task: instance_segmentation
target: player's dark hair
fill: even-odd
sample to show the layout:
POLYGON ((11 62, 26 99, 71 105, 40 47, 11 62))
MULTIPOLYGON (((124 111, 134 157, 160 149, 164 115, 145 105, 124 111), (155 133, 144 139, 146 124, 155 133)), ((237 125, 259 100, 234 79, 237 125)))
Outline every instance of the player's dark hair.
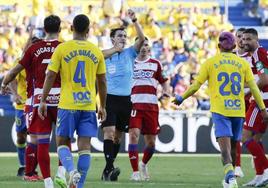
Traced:
POLYGON ((246 29, 243 33, 246 33, 254 35, 258 37, 258 33, 256 29, 252 28, 250 28, 246 29))
POLYGON ((73 26, 74 30, 78 33, 82 33, 86 32, 89 28, 90 23, 89 19, 86 15, 82 14, 80 14, 76 16, 75 17, 73 20, 73 26))
POLYGON ((117 31, 125 31, 125 28, 121 27, 117 28, 111 29, 110 36, 110 38, 114 38, 117 31))
POLYGON ((55 15, 51 15, 47 17, 44 20, 44 28, 47 33, 56 33, 60 31, 60 27, 61 21, 60 17, 55 15))
POLYGON ((246 31, 246 28, 242 27, 238 29, 237 29, 236 33, 240 32, 244 33, 242 32, 246 31))

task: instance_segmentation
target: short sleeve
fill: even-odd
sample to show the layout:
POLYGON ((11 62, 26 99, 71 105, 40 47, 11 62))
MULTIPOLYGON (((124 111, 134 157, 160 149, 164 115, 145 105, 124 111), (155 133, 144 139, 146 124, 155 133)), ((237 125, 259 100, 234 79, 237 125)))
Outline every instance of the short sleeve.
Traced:
POLYGON ((19 60, 19 64, 21 64, 25 69, 29 69, 30 65, 31 66, 32 59, 32 55, 31 51, 32 53, 32 49, 30 46, 30 49, 29 47, 23 55, 20 61, 19 60))
POLYGON ((100 50, 99 62, 97 70, 97 74, 102 74, 106 73, 106 66, 104 57, 102 52, 100 50))
POLYGON ((167 81, 168 79, 165 75, 163 71, 163 68, 161 62, 156 63, 158 64, 157 73, 156 72, 156 77, 159 83, 161 84, 167 81))
POLYGON ((56 73, 58 73, 60 68, 61 58, 61 45, 59 45, 55 50, 51 58, 51 60, 47 68, 47 69, 56 73))
POLYGON ((268 55, 266 50, 262 48, 260 48, 257 53, 258 59, 258 61, 256 61, 256 65, 257 71, 258 74, 262 74, 266 72, 267 72, 268 66, 268 59, 267 55, 268 55))

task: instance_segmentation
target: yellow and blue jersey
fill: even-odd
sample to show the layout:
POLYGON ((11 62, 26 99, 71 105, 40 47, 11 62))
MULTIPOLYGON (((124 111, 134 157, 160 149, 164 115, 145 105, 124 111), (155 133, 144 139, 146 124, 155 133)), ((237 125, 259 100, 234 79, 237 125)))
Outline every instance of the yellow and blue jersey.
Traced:
MULTIPOLYGON (((27 98, 27 91, 26 74, 25 70, 23 70, 16 76, 17 86, 17 93, 20 97, 21 95, 22 101, 21 99, 22 104, 15 104, 15 109, 19 110, 23 110, 24 108, 25 102, 27 98)), ((18 62, 18 61, 14 64, 16 65, 18 62)))
POLYGON ((245 115, 244 88, 244 83, 254 80, 254 77, 248 62, 232 53, 221 53, 209 59, 202 65, 196 80, 202 84, 208 79, 210 101, 211 105, 211 112, 219 113, 219 114, 230 117, 244 117, 245 115))
POLYGON ((61 90, 60 101, 58 107, 62 109, 75 110, 87 110, 92 111, 96 110, 96 92, 95 83, 97 74, 105 74, 106 70, 104 59, 103 55, 100 49, 93 44, 87 41, 73 40, 60 44, 55 50, 51 58, 51 62, 48 66, 48 70, 50 70, 57 73, 60 72, 61 82, 61 90))

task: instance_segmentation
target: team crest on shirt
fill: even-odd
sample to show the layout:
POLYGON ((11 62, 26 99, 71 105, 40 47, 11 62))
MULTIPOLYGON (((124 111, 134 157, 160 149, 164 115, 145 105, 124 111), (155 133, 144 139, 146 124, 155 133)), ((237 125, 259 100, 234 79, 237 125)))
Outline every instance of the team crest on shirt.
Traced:
POLYGON ((262 69, 264 68, 262 63, 263 62, 259 61, 255 63, 257 64, 256 65, 257 71, 263 70, 262 69))

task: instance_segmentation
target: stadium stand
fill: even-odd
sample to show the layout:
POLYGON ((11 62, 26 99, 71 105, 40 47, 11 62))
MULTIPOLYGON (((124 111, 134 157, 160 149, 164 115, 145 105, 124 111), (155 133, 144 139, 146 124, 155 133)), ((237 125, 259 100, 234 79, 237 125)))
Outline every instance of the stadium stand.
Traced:
MULTIPOLYGON (((110 29, 119 26, 127 27, 128 37, 128 41, 134 40, 135 34, 133 28, 124 11, 130 6, 137 13, 145 33, 150 39, 152 43, 152 54, 162 62, 166 75, 171 79, 171 90, 175 93, 183 93, 199 69, 200 64, 217 52, 217 36, 223 30, 233 31, 233 29, 242 26, 261 26, 261 19, 248 16, 245 12, 247 7, 243 4, 243 0, 235 0, 229 1, 229 21, 226 21, 225 16, 222 14, 224 10, 224 1, 207 0, 207 1, 194 0, 181 2, 182 1, 165 1, 165 6, 162 6, 164 1, 140 0, 136 1, 132 0, 128 0, 126 4, 120 4, 121 10, 116 7, 113 7, 116 3, 109 5, 112 0, 102 0, 106 3, 106 8, 102 6, 102 1, 89 1, 77 0, 77 4, 73 5, 67 0, 61 0, 61 3, 56 3, 60 0, 26 0, 21 3, 21 1, 10 1, 0 0, 0 81, 3 76, 13 64, 14 60, 20 56, 24 45, 27 39, 30 25, 34 25, 37 27, 41 24, 33 21, 42 18, 43 15, 54 13, 59 15, 63 21, 60 39, 63 41, 69 40, 72 36, 70 30, 70 19, 78 13, 84 13, 88 15, 91 21, 91 29, 89 35, 89 40, 96 44, 101 48, 109 48, 111 44, 109 37, 110 29)), ((191 109, 202 109, 206 110, 209 108, 208 97, 206 93, 206 85, 204 88, 179 108, 184 110, 191 109)), ((14 111, 9 97, 1 97, 0 109, 4 109, 5 113, 13 115, 14 111)), ((161 98, 160 103, 161 107, 165 109, 176 109, 166 98, 161 98)), ((35 35, 39 37, 43 35, 42 30, 39 28, 35 28, 35 35)), ((268 47, 268 40, 261 40, 261 44, 265 47, 268 47)))
MULTIPOLYGON (((235 26, 248 26, 246 27, 253 26, 261 26, 262 24, 261 19, 256 17, 250 17, 247 15, 245 15, 245 12, 240 10, 245 10, 245 6, 241 3, 235 6, 230 6, 229 9, 229 19, 231 23, 235 26)), ((223 10, 223 7, 220 9, 223 10)))

